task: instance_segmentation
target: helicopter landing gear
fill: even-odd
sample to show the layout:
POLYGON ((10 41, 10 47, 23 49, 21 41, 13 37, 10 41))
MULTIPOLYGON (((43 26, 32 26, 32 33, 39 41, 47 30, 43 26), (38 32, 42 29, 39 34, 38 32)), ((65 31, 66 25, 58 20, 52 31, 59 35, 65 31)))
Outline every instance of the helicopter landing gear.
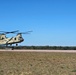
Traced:
POLYGON ((12 47, 12 50, 14 50, 14 47, 12 47))
POLYGON ((4 45, 4 49, 9 50, 11 50, 11 46, 10 48, 8 45, 7 43, 5 47, 4 45))
POLYGON ((11 43, 10 46, 11 50, 14 50, 14 48, 11 43))

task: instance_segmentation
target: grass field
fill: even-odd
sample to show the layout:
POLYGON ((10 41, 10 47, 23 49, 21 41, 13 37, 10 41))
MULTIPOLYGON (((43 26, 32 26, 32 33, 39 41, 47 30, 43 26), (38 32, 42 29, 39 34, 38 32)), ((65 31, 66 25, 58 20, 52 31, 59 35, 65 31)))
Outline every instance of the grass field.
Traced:
POLYGON ((76 54, 74 53, 39 53, 35 52, 37 53, 33 52, 35 53, 31 52, 0 52, 0 75, 76 75, 76 54))

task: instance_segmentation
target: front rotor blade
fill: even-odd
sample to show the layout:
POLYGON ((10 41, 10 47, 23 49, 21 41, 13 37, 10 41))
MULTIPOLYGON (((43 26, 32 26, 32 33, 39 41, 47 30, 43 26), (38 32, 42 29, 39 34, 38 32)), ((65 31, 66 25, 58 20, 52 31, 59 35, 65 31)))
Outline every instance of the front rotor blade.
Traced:
POLYGON ((19 34, 31 34, 29 33, 33 31, 28 31, 26 32, 22 32, 19 34))
POLYGON ((17 31, 11 31, 11 33, 19 32, 19 30, 15 30, 17 31))
POLYGON ((22 34, 28 34, 33 31, 28 31, 26 32, 22 32, 22 34))

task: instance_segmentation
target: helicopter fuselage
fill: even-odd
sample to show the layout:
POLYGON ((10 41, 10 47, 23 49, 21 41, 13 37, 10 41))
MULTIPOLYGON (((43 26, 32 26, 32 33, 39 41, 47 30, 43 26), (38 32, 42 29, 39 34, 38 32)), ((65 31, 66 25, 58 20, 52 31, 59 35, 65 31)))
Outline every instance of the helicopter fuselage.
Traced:
POLYGON ((22 34, 28 34, 33 31, 22 32, 18 32, 20 31, 18 30, 9 32, 4 31, 0 31, 0 45, 6 45, 6 48, 9 44, 11 47, 12 44, 16 44, 17 47, 19 45, 16 43, 20 43, 24 41, 23 36, 22 38, 22 34), (14 37, 12 37, 10 38, 6 37, 7 34, 18 34, 14 37))
POLYGON ((20 43, 24 41, 24 39, 23 39, 21 34, 17 34, 17 36, 15 37, 8 38, 3 34, 1 35, 0 36, 0 43, 1 45, 5 44, 3 45, 15 44, 20 43))

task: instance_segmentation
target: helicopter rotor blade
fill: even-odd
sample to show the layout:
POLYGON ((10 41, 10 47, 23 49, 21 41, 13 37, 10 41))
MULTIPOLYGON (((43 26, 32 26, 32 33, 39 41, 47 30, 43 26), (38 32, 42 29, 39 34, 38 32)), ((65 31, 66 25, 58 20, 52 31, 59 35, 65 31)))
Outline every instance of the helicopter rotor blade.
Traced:
POLYGON ((29 33, 33 31, 28 31, 26 32, 21 32, 16 34, 31 34, 29 33))
MULTIPOLYGON (((15 30, 17 31, 10 31, 13 32, 19 32, 19 30, 15 30)), ((5 31, 0 31, 1 32, 7 32, 5 31)), ((8 31, 7 33, 9 33, 8 31)))
POLYGON ((9 32, 4 31, 0 31, 0 34, 11 34, 9 33, 18 34, 31 34, 29 33, 33 31, 22 32, 18 32, 20 31, 18 30, 9 32))
POLYGON ((17 34, 31 34, 29 33, 33 31, 26 31, 28 32, 23 32, 17 34))
POLYGON ((18 30, 9 32, 4 31, 0 31, 1 34, 4 34, 15 33, 20 31, 18 30))
POLYGON ((8 34, 9 33, 15 33, 19 31, 20 30, 15 30, 17 31, 6 32, 4 32, 8 34))

